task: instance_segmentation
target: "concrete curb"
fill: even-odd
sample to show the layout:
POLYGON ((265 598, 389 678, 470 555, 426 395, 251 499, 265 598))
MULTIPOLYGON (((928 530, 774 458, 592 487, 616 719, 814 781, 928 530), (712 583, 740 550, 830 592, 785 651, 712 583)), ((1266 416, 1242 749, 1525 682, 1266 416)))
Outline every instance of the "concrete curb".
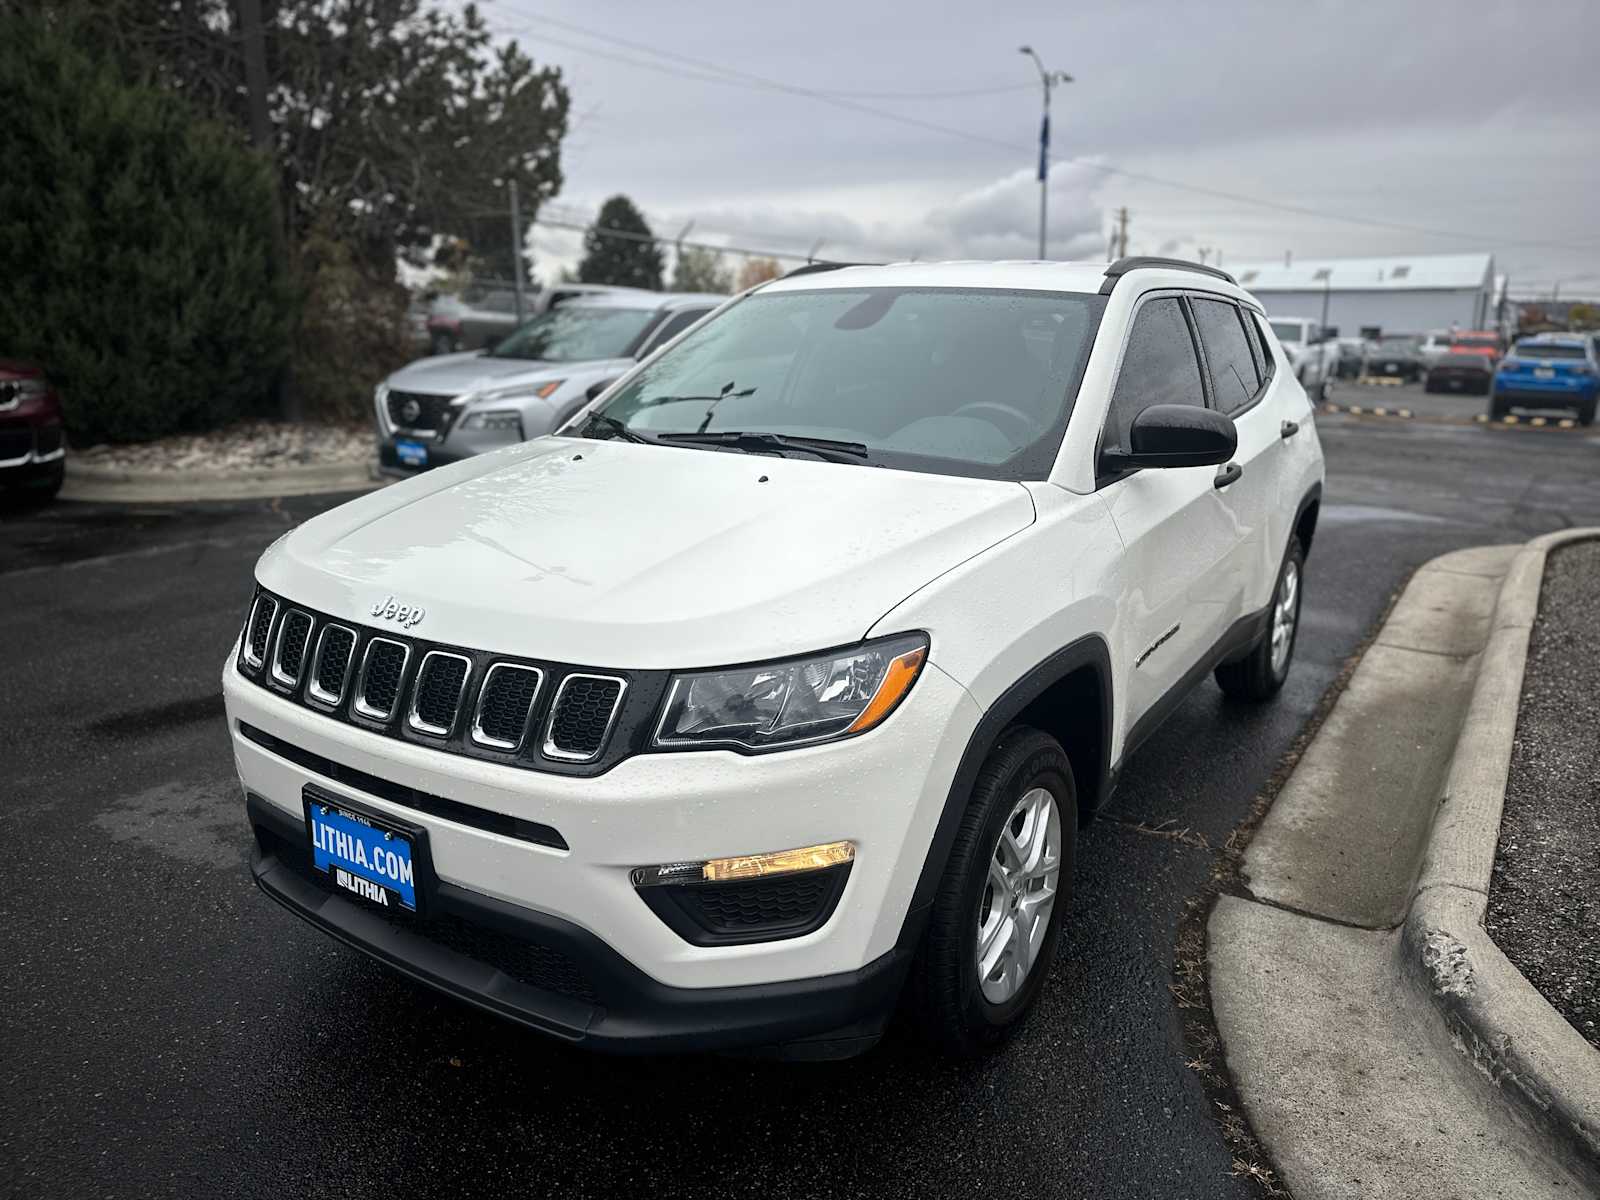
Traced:
POLYGON ((1483 926, 1498 839, 1530 637, 1549 551, 1566 543, 1600 537, 1600 527, 1563 531, 1532 540, 1518 553, 1502 583, 1489 635, 1402 934, 1402 966, 1443 1016, 1458 1050, 1537 1126, 1548 1131, 1587 1170, 1600 1177, 1600 1053, 1553 1008, 1492 941, 1483 926))
POLYGON ((62 498, 69 500, 140 503, 244 499, 366 490, 386 482, 376 477, 376 462, 334 463, 263 469, 222 471, 210 470, 161 471, 87 466, 68 456, 62 498))

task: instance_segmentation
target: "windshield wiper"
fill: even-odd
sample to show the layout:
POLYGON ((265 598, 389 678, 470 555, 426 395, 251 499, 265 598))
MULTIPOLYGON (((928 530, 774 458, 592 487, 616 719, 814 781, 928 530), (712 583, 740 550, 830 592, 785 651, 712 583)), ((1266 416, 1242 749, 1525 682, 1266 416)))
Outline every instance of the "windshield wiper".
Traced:
POLYGON ((590 431, 596 427, 605 431, 615 438, 636 443, 658 445, 658 440, 654 437, 640 433, 632 429, 623 421, 602 413, 592 413, 584 425, 584 436, 590 436, 590 431))
POLYGON ((870 450, 865 444, 831 439, 754 431, 669 432, 657 435, 654 439, 661 443, 719 446, 753 452, 790 450, 808 453, 830 462, 857 463, 870 460, 870 450))

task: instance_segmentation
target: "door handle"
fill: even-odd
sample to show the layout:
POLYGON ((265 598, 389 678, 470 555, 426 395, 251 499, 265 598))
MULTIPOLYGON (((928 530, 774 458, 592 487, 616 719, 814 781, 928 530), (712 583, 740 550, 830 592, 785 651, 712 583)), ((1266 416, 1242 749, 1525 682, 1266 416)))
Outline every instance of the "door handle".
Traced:
POLYGON ((1219 490, 1225 488, 1238 480, 1243 475, 1242 467, 1237 463, 1228 463, 1218 471, 1214 479, 1214 487, 1219 490))
POLYGON ((1296 422, 1289 420, 1284 420, 1281 425, 1280 430, 1280 435, 1282 439, 1287 439, 1295 435, 1299 431, 1299 426, 1296 422))

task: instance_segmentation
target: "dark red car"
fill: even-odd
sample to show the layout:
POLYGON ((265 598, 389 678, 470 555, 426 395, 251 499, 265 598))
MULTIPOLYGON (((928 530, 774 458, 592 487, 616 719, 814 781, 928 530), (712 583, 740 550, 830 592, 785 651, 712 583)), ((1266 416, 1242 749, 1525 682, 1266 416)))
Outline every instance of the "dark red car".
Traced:
POLYGON ((51 497, 60 489, 64 478, 65 452, 61 398, 41 367, 13 360, 0 359, 0 487, 27 487, 51 497))

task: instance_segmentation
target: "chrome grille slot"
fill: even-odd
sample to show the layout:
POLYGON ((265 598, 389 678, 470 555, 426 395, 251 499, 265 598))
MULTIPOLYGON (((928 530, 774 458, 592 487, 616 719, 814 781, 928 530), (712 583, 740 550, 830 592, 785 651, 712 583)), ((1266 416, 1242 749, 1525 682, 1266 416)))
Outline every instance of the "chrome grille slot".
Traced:
POLYGON ((557 691, 546 726, 542 749, 546 756, 563 761, 576 762, 592 761, 599 756, 618 714, 627 681, 614 676, 573 673, 563 679, 557 691))
POLYGON ((307 695, 314 702, 329 707, 336 707, 343 700, 349 677, 357 638, 354 631, 344 626, 330 624, 324 626, 317 640, 311 675, 307 687, 307 695))
POLYGON ((259 671, 265 663, 272 626, 278 611, 278 601, 270 596, 261 593, 256 599, 248 622, 246 635, 241 648, 241 656, 245 665, 252 670, 259 671))
POLYGON ((471 731, 472 740, 478 744, 495 749, 514 752, 520 748, 525 737, 529 720, 543 680, 543 671, 533 668, 498 662, 490 667, 479 695, 471 731))
POLYGON ((387 721, 393 717, 397 708, 406 667, 410 656, 410 646, 387 638, 375 637, 368 642, 364 654, 353 707, 357 713, 372 720, 387 721))
POLYGON ((412 729, 435 736, 448 736, 453 729, 471 669, 471 662, 466 656, 440 651, 430 651, 422 657, 412 692, 408 723, 412 729))
POLYGON ((272 681, 282 687, 293 688, 298 684, 303 668, 314 622, 308 613, 292 608, 284 616, 279 626, 271 670, 272 681))

